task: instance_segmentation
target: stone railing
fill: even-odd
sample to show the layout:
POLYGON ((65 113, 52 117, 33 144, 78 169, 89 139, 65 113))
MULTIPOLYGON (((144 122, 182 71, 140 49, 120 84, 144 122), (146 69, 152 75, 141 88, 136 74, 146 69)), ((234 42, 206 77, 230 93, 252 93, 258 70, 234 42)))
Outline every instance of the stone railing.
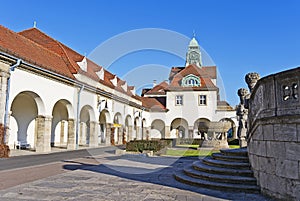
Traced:
POLYGON ((300 83, 300 68, 294 69, 265 77, 259 80, 253 90, 249 101, 248 128, 248 152, 250 161, 254 174, 263 193, 267 194, 280 199, 287 200, 300 200, 300 96, 300 91, 299 87, 300 83))

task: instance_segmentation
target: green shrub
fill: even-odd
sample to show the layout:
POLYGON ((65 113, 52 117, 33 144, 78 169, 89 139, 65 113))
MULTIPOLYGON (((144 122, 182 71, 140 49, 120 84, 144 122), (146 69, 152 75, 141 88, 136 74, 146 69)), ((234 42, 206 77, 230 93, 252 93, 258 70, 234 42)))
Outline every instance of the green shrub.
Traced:
POLYGON ((145 150, 156 152, 157 152, 163 149, 164 148, 173 146, 172 145, 172 140, 168 140, 165 139, 161 140, 148 140, 150 141, 144 140, 138 140, 127 142, 126 147, 126 151, 128 151, 141 152, 141 153, 145 150))

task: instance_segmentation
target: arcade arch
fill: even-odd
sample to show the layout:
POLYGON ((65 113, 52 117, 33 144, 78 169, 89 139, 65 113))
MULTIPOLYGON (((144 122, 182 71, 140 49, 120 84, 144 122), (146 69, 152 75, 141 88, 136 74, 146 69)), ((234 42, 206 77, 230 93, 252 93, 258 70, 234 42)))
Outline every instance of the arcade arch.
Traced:
POLYGON ((181 118, 176 118, 171 122, 170 133, 170 138, 188 138, 188 123, 185 119, 181 118))

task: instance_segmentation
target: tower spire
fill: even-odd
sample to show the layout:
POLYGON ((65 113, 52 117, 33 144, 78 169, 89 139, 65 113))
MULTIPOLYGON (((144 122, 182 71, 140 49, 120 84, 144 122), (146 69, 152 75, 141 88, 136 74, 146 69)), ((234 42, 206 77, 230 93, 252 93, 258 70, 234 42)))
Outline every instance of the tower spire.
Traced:
POLYGON ((193 31, 193 37, 190 42, 188 47, 188 51, 186 55, 186 67, 192 64, 197 65, 199 67, 203 66, 202 65, 202 60, 201 56, 200 47, 195 37, 196 35, 194 29, 193 31))

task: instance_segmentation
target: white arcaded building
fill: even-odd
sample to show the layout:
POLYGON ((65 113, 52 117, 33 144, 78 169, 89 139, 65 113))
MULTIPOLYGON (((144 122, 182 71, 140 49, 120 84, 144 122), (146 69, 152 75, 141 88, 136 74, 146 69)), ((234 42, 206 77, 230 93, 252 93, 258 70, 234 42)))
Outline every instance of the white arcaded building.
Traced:
POLYGON ((173 67, 170 72, 168 82, 163 82, 155 86, 151 89, 144 89, 142 96, 151 99, 157 100, 161 105, 159 111, 156 105, 150 110, 151 128, 151 137, 157 137, 176 138, 180 137, 187 138, 200 138, 200 127, 199 123, 204 122, 213 122, 228 121, 232 124, 230 131, 232 135, 236 136, 236 128, 237 122, 235 117, 236 115, 232 107, 225 101, 221 101, 219 98, 219 89, 217 86, 217 71, 216 66, 203 66, 202 61, 200 47, 194 36, 189 44, 186 56, 186 63, 184 67, 173 67), (164 132, 159 132, 160 128, 164 128, 164 132))
POLYGON ((216 66, 208 67, 202 66, 201 55, 197 41, 193 38, 190 43, 185 67, 172 67, 170 74, 169 82, 163 82, 150 89, 145 89, 142 96, 137 95, 134 86, 129 86, 126 81, 111 73, 102 67, 58 41, 50 37, 36 28, 32 28, 18 33, 12 31, 0 25, 0 70, 1 74, 0 101, 0 124, 5 126, 5 143, 12 149, 19 144, 25 145, 39 152, 50 152, 52 146, 66 147, 71 150, 79 146, 85 146, 96 147, 101 144, 123 144, 130 140, 137 139, 166 138, 175 138, 179 137, 190 138, 199 137, 198 123, 202 121, 230 121, 234 131, 236 126, 235 111, 225 102, 219 100, 219 91, 216 85, 216 66))

